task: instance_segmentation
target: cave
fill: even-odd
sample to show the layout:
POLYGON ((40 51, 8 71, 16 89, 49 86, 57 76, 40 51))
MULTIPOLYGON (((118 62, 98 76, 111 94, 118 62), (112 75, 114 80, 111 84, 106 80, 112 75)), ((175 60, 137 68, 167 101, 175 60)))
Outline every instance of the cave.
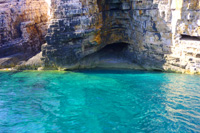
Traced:
POLYGON ((130 57, 128 47, 131 44, 120 42, 122 43, 115 43, 109 44, 105 46, 96 52, 87 56, 86 57, 82 59, 82 64, 95 67, 105 67, 105 68, 109 67, 114 68, 112 67, 119 68, 127 68, 127 66, 132 65, 132 67, 135 67, 133 61, 128 57, 130 57))
POLYGON ((104 47, 97 52, 95 53, 94 54, 99 56, 101 60, 102 59, 112 59, 116 60, 117 58, 117 60, 124 59, 126 56, 125 52, 128 48, 128 45, 130 44, 126 43, 112 43, 114 44, 109 44, 104 47))
POLYGON ((179 40, 192 41, 200 41, 200 37, 196 36, 192 36, 183 34, 181 34, 181 39, 179 40))

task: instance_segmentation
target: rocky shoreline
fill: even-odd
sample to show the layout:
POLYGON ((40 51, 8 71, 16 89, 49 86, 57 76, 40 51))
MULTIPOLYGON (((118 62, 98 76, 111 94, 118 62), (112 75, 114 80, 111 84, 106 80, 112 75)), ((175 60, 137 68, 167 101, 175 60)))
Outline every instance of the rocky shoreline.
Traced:
POLYGON ((200 74, 200 10, 200 1, 196 1, 190 0, 186 1, 180 0, 154 0, 150 1, 140 0, 114 0, 110 1, 98 0, 91 1, 83 0, 17 0, 0 0, 0 69, 4 69, 23 70, 27 69, 32 70, 64 70, 83 69, 100 67, 101 68, 119 68, 149 70, 195 74, 200 74))

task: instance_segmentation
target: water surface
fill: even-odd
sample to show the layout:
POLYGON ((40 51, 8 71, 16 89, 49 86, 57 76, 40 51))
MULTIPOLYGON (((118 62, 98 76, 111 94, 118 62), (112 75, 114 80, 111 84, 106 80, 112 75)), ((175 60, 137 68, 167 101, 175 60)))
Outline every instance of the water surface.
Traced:
POLYGON ((167 73, 136 71, 114 70, 86 70, 88 71, 65 72, 55 72, 51 71, 43 72, 31 72, 27 71, 21 72, 0 72, 0 132, 10 133, 18 133, 29 132, 33 133, 54 132, 87 133, 124 133, 147 132, 157 132, 161 133, 176 132, 200 132, 200 76, 194 75, 187 75, 167 73))

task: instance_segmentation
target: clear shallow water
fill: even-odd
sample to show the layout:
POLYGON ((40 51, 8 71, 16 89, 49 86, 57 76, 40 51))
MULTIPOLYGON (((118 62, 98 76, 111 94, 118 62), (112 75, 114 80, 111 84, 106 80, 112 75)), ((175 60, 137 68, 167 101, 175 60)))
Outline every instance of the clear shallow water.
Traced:
POLYGON ((0 132, 21 132, 33 132, 37 133, 44 132, 58 132, 99 133, 113 133, 157 132, 161 133, 170 132, 200 132, 200 76, 152 72, 134 71, 124 71, 92 70, 94 71, 60 72, 0 72, 0 132))

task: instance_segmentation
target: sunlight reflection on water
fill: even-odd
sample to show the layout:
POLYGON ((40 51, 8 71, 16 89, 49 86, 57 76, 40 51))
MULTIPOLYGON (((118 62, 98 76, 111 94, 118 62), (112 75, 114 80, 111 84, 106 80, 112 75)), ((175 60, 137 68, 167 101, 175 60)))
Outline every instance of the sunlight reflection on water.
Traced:
POLYGON ((159 132, 200 132, 200 97, 199 93, 200 89, 199 76, 152 72, 136 71, 128 71, 120 70, 116 71, 104 70, 95 70, 91 71, 66 72, 20 72, 14 73, 10 72, 0 72, 0 132, 86 132, 159 132))

